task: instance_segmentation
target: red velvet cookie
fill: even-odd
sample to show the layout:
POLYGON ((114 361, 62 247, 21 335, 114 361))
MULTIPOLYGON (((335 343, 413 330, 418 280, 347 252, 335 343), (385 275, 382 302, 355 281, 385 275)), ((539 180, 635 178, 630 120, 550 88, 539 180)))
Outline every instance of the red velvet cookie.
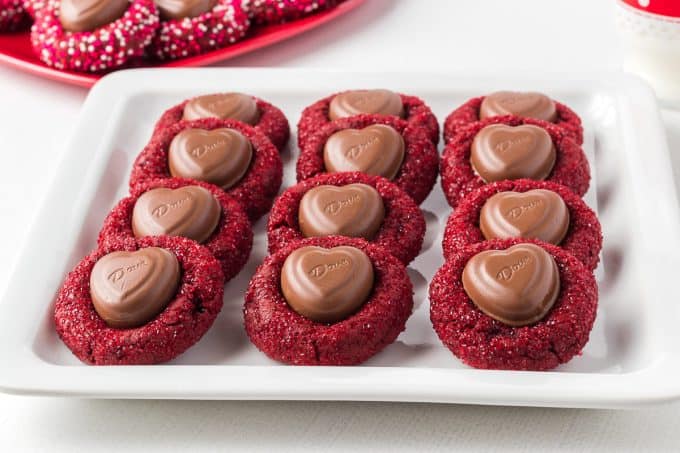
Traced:
POLYGON ((443 190, 449 204, 455 208, 463 197, 470 192, 486 184, 484 180, 475 173, 470 161, 472 144, 476 135, 487 126, 495 124, 501 124, 509 126, 531 125, 542 128, 549 134, 556 152, 556 158, 551 171, 546 180, 566 186, 578 195, 583 196, 588 190, 590 179, 590 168, 584 151, 562 128, 554 124, 534 119, 504 116, 490 118, 471 124, 463 130, 448 143, 442 155, 440 164, 441 182, 443 190))
POLYGON ((242 6, 255 25, 266 25, 277 24, 294 21, 317 12, 332 8, 344 0, 242 0, 242 6))
POLYGON ((335 236, 331 237, 305 239, 288 245, 266 259, 253 276, 245 296, 244 315, 246 331, 252 342, 263 352, 274 360, 295 365, 354 365, 365 361, 393 342, 404 328, 413 306, 413 293, 412 286, 403 264, 383 248, 360 239, 335 236), (303 246, 316 246, 328 249, 340 246, 352 246, 364 252, 372 264, 375 278, 373 287, 368 298, 354 314, 338 322, 327 324, 313 321, 293 310, 283 296, 280 281, 285 260, 291 253, 303 246))
MULTIPOLYGON (((227 194, 220 188, 211 184, 193 180, 177 178, 168 178, 148 181, 135 187, 131 195, 123 199, 113 208, 104 221, 98 240, 99 246, 105 248, 111 243, 132 242, 136 240, 133 228, 133 211, 140 196, 152 189, 160 188, 173 189, 189 186, 197 186, 206 189, 217 201, 221 209, 218 222, 212 233, 206 239, 201 242, 213 255, 220 262, 226 282, 237 275, 248 260, 252 246, 253 236, 251 225, 246 214, 239 203, 227 194)), ((165 206, 170 206, 174 202, 183 202, 183 196, 179 196, 174 199, 169 199, 165 206)))
MULTIPOLYGON (((456 134, 470 124, 480 120, 480 108, 484 100, 485 96, 472 98, 449 114, 445 120, 443 135, 446 143, 450 142, 456 134)), ((583 143, 583 130, 579 116, 567 106, 554 100, 557 118, 553 123, 560 127, 579 145, 583 143)), ((506 115, 511 118, 514 115, 506 115)))
POLYGON ((326 124, 318 133, 310 137, 305 146, 301 151, 297 163, 297 178, 298 182, 302 181, 323 173, 328 173, 324 161, 324 147, 331 136, 338 132, 349 129, 361 129, 374 125, 384 125, 389 126, 402 136, 405 145, 403 161, 392 181, 419 204, 423 202, 430 192, 436 180, 439 157, 436 147, 421 128, 411 125, 406 121, 392 116, 364 115, 342 118, 326 124))
MULTIPOLYGON (((298 213, 303 196, 311 189, 322 185, 341 186, 360 183, 368 185, 376 189, 382 200, 384 207, 384 217, 379 228, 369 242, 382 247, 407 265, 418 255, 422 245, 426 227, 423 214, 413 200, 394 184, 382 177, 372 176, 357 172, 349 173, 322 174, 299 183, 283 192, 276 200, 271 211, 267 228, 269 252, 273 254, 290 243, 305 238, 300 229, 298 213)), ((360 210, 356 215, 361 215, 360 210)))
POLYGON ((515 192, 522 193, 537 189, 545 189, 556 193, 564 202, 568 210, 569 228, 558 246, 576 257, 588 268, 592 270, 597 267, 602 246, 602 234, 600 224, 594 211, 587 206, 584 201, 567 188, 558 184, 546 181, 521 180, 503 181, 485 185, 475 190, 464 197, 449 218, 447 222, 442 245, 445 258, 453 256, 461 249, 475 243, 483 242, 485 238, 480 228, 480 216, 482 208, 489 198, 500 192, 515 192))
POLYGON ((118 68, 139 57, 144 55, 159 26, 159 20, 157 8, 152 0, 131 0, 127 8, 121 17, 91 30, 77 31, 69 31, 65 29, 60 17, 61 0, 55 0, 35 10, 35 21, 31 33, 31 40, 34 51, 45 64, 58 69, 85 72, 99 72, 118 68))
POLYGON ((22 0, 0 0, 0 32, 11 32, 23 29, 29 26, 31 18, 27 12, 24 4, 22 0))
MULTIPOLYGON (((329 111, 331 103, 336 96, 348 93, 350 91, 343 91, 331 95, 318 101, 304 109, 298 124, 298 144, 300 149, 306 148, 309 140, 314 135, 332 121, 329 117, 329 111)), ((399 94, 403 105, 403 118, 412 129, 422 129, 430 140, 436 145, 439 140, 439 124, 437 119, 425 102, 417 97, 403 94, 399 94)), ((385 115, 372 114, 363 114, 362 117, 367 117, 378 123, 380 119, 385 117, 385 115)), ((391 118, 399 118, 397 117, 391 116, 391 118)))
POLYGON ((430 319, 441 341, 459 358, 467 364, 476 368, 518 370, 548 370, 568 361, 580 353, 587 342, 596 316, 598 301, 598 289, 592 273, 575 257, 561 248, 546 243, 516 239, 504 239, 478 243, 457 251, 434 276, 430 286, 430 319), (503 250, 522 242, 530 242, 539 245, 553 257, 557 265, 560 279, 560 290, 556 300, 545 316, 535 323, 515 328, 493 318, 483 312, 473 303, 463 287, 462 276, 464 267, 472 257, 485 250, 503 250))
MULTIPOLYGON (((281 110, 269 103, 261 99, 253 97, 256 104, 259 116, 253 127, 267 136, 276 147, 280 151, 284 149, 288 141, 290 134, 289 124, 285 116, 281 110)), ((182 121, 185 107, 187 103, 197 98, 191 98, 165 111, 154 127, 153 137, 157 136, 161 130, 178 122, 182 121)))
POLYGON ((163 129, 156 135, 135 160, 130 178, 131 191, 134 192, 137 185, 153 179, 171 177, 168 161, 168 156, 171 143, 176 136, 187 129, 201 129, 211 131, 218 129, 232 129, 243 135, 252 144, 252 158, 245 173, 236 184, 226 190, 227 194, 237 200, 245 210, 252 222, 258 219, 269 210, 280 187, 282 179, 282 161, 276 148, 262 132, 244 123, 233 120, 223 120, 207 118, 193 121, 181 121, 163 129))
POLYGON ((86 257, 69 273, 57 295, 54 318, 58 335, 76 357, 89 364, 104 365, 134 365, 159 363, 173 359, 197 342, 211 326, 222 307, 224 278, 219 263, 206 248, 188 239, 177 237, 162 236, 141 238, 136 243, 130 242, 118 245, 110 244, 94 251, 86 257), (171 251, 178 260, 181 272, 181 280, 179 287, 169 303, 156 317, 142 326, 131 328, 114 328, 109 326, 95 309, 90 291, 90 276, 97 261, 109 253, 116 251, 133 251, 146 247, 158 247, 171 251))
POLYGON ((230 0, 217 0, 216 4, 212 9, 194 17, 164 18, 162 8, 160 28, 151 45, 150 53, 160 60, 184 58, 227 46, 236 42, 243 38, 249 29, 250 21, 238 2, 230 0))

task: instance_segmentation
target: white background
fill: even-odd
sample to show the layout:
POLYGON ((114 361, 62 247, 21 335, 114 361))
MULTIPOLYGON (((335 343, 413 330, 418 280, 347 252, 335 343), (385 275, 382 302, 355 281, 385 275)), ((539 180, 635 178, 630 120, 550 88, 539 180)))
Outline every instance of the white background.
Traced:
MULTIPOLYGON (((95 451, 112 449, 130 451, 205 449, 230 450, 286 451, 305 447, 314 450, 494 450, 504 448, 517 451, 578 450, 615 450, 676 451, 680 449, 680 403, 631 411, 608 411, 478 407, 447 405, 360 403, 121 401, 96 401, 21 397, 0 395, 0 451, 95 451)), ((272 66, 380 70, 444 70, 464 73, 541 72, 619 71, 622 58, 613 18, 612 0, 575 0, 565 1, 521 0, 368 0, 367 4, 325 28, 224 64, 228 66, 272 66)), ((0 292, 5 287, 12 264, 25 238, 26 227, 43 197, 87 91, 65 86, 0 67, 0 172, 0 292)), ((663 111, 671 152, 680 145, 680 113, 663 111)), ((680 174, 680 157, 673 157, 676 180, 680 174)))

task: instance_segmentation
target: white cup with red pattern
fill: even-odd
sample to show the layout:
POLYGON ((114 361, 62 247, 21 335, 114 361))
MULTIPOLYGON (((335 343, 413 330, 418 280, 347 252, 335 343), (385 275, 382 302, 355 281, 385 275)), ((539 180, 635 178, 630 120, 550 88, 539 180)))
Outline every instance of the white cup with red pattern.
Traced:
POLYGON ((645 79, 652 85, 661 101, 668 105, 680 107, 680 0, 616 0, 617 24, 622 36, 624 51, 624 69, 645 79))

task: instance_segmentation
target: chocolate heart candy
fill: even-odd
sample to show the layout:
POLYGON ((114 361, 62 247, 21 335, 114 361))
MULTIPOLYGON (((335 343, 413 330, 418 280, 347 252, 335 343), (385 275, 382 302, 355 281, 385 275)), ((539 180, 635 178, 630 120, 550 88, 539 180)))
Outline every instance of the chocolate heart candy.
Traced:
POLYGON ((212 10, 217 3, 217 0, 154 0, 154 1, 158 8, 162 19, 167 20, 198 17, 202 14, 212 10))
POLYGON ((115 328, 129 328, 143 325, 158 315, 174 297, 180 282, 180 267, 176 256, 168 250, 150 246, 134 252, 114 252, 101 257, 94 266, 90 278, 90 293, 95 310, 108 325, 115 328))
POLYGON ((218 225, 221 213, 221 208, 218 202, 208 190, 199 186, 185 186, 177 189, 159 188, 150 190, 141 195, 134 205, 132 216, 132 227, 135 237, 166 235, 187 237, 201 243, 208 239, 218 225))
POLYGON ((504 250, 491 250, 482 252, 470 258, 463 271, 462 280, 465 292, 479 309, 489 316, 505 324, 512 326, 522 326, 531 324, 543 318, 553 305, 560 291, 560 280, 557 266, 552 256, 539 246, 532 244, 519 244, 504 250))
POLYGON ((480 216, 480 229, 486 239, 501 238, 534 238, 557 245, 562 241, 568 231, 570 219, 568 208, 562 198, 553 191, 542 189, 535 189, 523 193, 517 192, 499 192, 488 199, 482 208, 480 216))
POLYGON ((480 119, 496 116, 505 115, 513 115, 538 119, 551 122, 555 121, 557 117, 556 107, 554 102, 548 97, 540 93, 532 92, 520 92, 503 91, 493 93, 485 97, 481 104, 479 115, 480 119))
POLYGON ((251 96, 239 93, 223 93, 200 96, 192 99, 185 104, 183 115, 183 119, 188 120, 193 120, 205 118, 234 119, 252 125, 256 124, 259 119, 259 111, 255 99, 251 96))
POLYGON ((537 180, 542 180, 548 177, 552 171, 556 158, 556 152, 550 135, 542 128, 531 125, 523 125, 514 127, 500 124, 486 126, 480 130, 472 142, 470 159, 473 168, 480 177, 486 182, 490 182, 511 179, 527 178, 537 180))
POLYGON ((331 173, 353 171, 359 171, 367 174, 383 176, 389 179, 393 179, 399 171, 404 157, 405 145, 403 137, 392 127, 380 124, 375 124, 362 129, 347 129, 337 132, 330 136, 324 147, 324 161, 326 170, 331 173))
POLYGON ((91 31, 113 22, 122 17, 130 4, 128 0, 61 0, 59 18, 64 30, 72 32, 80 32, 91 31))
POLYGON ((168 162, 170 173, 174 176, 206 181, 227 189, 238 183, 248 170, 253 154, 251 143, 244 135, 233 129, 223 128, 210 131, 199 129, 187 129, 181 132, 172 140, 169 151, 168 162))
POLYGON ((336 235, 355 237, 362 237, 370 241, 381 226, 385 212, 382 198, 375 188, 366 184, 356 183, 339 187, 330 185, 322 185, 309 190, 301 199, 298 214, 300 230, 305 237, 336 235))
POLYGON ((373 90, 355 90, 336 95, 330 102, 328 115, 331 120, 362 114, 378 114, 402 117, 404 112, 403 105, 401 98, 398 94, 386 89, 377 89, 373 90))
POLYGON ((308 245, 292 252, 285 261, 281 272, 281 286, 284 297, 294 311, 316 322, 331 323, 339 321, 354 313, 367 299, 373 287, 374 273, 371 261, 363 251, 349 246, 341 246, 328 249, 308 245))

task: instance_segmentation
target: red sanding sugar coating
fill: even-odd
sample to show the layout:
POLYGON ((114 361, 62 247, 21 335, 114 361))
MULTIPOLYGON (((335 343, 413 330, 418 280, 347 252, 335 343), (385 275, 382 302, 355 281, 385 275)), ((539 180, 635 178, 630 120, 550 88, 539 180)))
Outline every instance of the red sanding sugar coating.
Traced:
POLYGON ((399 171, 392 181, 412 198, 418 204, 422 203, 431 191, 437 177, 439 157, 436 147, 426 135, 423 130, 413 126, 401 119, 394 117, 378 115, 359 115, 351 117, 338 119, 322 127, 318 134, 313 135, 308 141, 305 147, 301 149, 297 164, 297 178, 298 182, 326 172, 323 155, 325 143, 333 133, 346 129, 361 129, 374 124, 384 124, 392 127, 403 136, 405 144, 405 155, 399 171))
POLYGON ((578 195, 583 196, 588 190, 590 179, 590 168, 585 154, 582 148, 568 136, 560 126, 540 120, 510 116, 503 116, 490 118, 473 123, 466 127, 447 144, 441 158, 440 170, 442 188, 449 204, 455 208, 463 197, 472 191, 486 184, 483 179, 475 173, 470 162, 471 146, 474 138, 481 129, 490 124, 502 124, 513 126, 528 124, 541 127, 547 131, 551 137, 556 149, 556 160, 552 171, 546 180, 566 186, 578 195))
MULTIPOLYGON (((281 110, 271 104, 264 101, 254 97, 260 115, 257 123, 253 127, 268 137, 271 141, 279 150, 283 150, 287 143, 290 135, 289 125, 287 119, 281 110)), ((157 136, 162 130, 182 120, 185 105, 190 100, 185 101, 165 111, 154 127, 153 137, 157 136)))
POLYGON ((86 72, 98 72, 120 67, 135 58, 142 57, 159 27, 159 20, 157 8, 152 0, 132 0, 127 10, 121 18, 96 30, 87 32, 68 32, 61 26, 58 9, 60 2, 48 3, 47 6, 35 11, 36 19, 31 31, 31 42, 36 53, 45 64, 55 68, 86 72))
MULTIPOLYGON (((480 120, 479 113, 484 96, 480 97, 472 98, 448 115, 444 123, 444 139, 447 144, 453 137, 468 125, 480 120)), ((557 119, 554 124, 560 127, 580 146, 583 142, 583 130, 579 116, 567 106, 558 102, 554 101, 557 114, 557 119)))
POLYGON ((28 27, 30 23, 30 17, 26 10, 22 0, 0 0, 0 32, 10 32, 20 30, 28 27))
POLYGON ((293 21, 314 13, 331 8, 342 2, 344 0, 241 0, 243 9, 247 12, 253 23, 259 25, 278 24, 293 21))
POLYGON ((267 258, 253 276, 245 296, 244 315, 246 332, 254 344, 269 357, 280 362, 297 365, 355 365, 363 362, 393 342, 404 329, 413 307, 413 290, 404 265, 384 249, 360 239, 335 236, 321 238, 310 238, 289 245, 267 258), (293 311, 289 306, 281 293, 280 278, 283 264, 288 255, 298 248, 305 246, 318 246, 326 248, 341 246, 351 246, 362 250, 368 255, 374 267, 375 283, 369 298, 357 312, 344 320, 331 324, 317 323, 293 311))
POLYGON ((268 235, 269 252, 273 253, 290 243, 304 238, 300 230, 298 220, 298 211, 302 197, 312 188, 322 185, 342 186, 357 183, 367 184, 375 188, 382 198, 385 209, 385 217, 379 230, 370 242, 384 248, 406 265, 412 261, 419 253, 423 242, 426 226, 423 214, 413 200, 394 184, 385 178, 377 176, 371 176, 358 172, 345 172, 347 173, 324 174, 306 180, 288 189, 277 198, 271 210, 267 229, 268 235))
MULTIPOLYGON (((427 137, 436 145, 439 140, 439 124, 437 119, 428 106, 420 99, 416 97, 403 94, 399 94, 405 111, 405 121, 413 128, 424 130, 427 137)), ((339 92, 322 99, 304 109, 298 124, 298 144, 300 149, 305 148, 307 141, 323 127, 327 124, 331 122, 328 115, 330 104, 334 97, 345 92, 339 92)), ((385 118, 385 115, 371 114, 373 115, 362 115, 376 119, 385 118)))
POLYGON ((443 344, 465 363, 476 368, 514 370, 550 370, 579 354, 587 342, 596 316, 598 301, 598 289, 592 273, 574 256, 558 247, 538 241, 506 239, 478 243, 460 250, 437 271, 430 285, 430 318, 435 330, 443 344), (464 267, 471 257, 484 250, 501 250, 522 242, 531 242, 541 246, 552 255, 558 266, 561 283, 559 295, 552 308, 543 319, 531 325, 519 327, 509 326, 488 316, 478 309, 466 294, 461 281, 464 267))
POLYGON ((135 187, 131 195, 121 200, 111 211, 106 218, 99 234, 98 242, 100 247, 104 247, 124 241, 134 242, 135 238, 132 228, 132 215, 135 204, 141 195, 149 190, 157 188, 175 189, 186 186, 199 186, 208 190, 221 206, 221 215, 218 225, 213 233, 203 244, 220 263, 227 282, 240 272, 249 257, 252 246, 253 236, 250 221, 239 203, 215 185, 189 179, 176 178, 151 180, 135 187))
POLYGON ((282 181, 282 161, 276 148, 263 133, 244 123, 233 120, 223 120, 208 118, 191 121, 181 121, 159 131, 135 160, 130 178, 130 184, 131 192, 135 192, 136 186, 152 179, 165 178, 171 178, 168 166, 168 155, 170 143, 177 134, 186 129, 193 128, 208 130, 223 128, 235 129, 245 136, 251 143, 253 148, 253 157, 247 172, 238 183, 225 192, 238 201, 245 210, 251 221, 257 220, 270 209, 274 198, 278 192, 282 181))
POLYGON ((161 236, 141 238, 136 243, 130 242, 107 246, 94 251, 82 260, 67 276, 57 295, 54 318, 58 335, 75 356, 87 364, 106 365, 132 365, 160 363, 173 359, 197 342, 211 326, 222 307, 224 278, 219 264, 209 250, 193 241, 178 237, 161 236), (181 283, 175 297, 157 317, 140 327, 124 329, 110 328, 94 309, 89 290, 89 280, 92 269, 98 259, 109 253, 121 250, 132 251, 147 247, 161 247, 174 253, 179 262, 181 270, 181 283))
POLYGON ((479 226, 480 213, 486 201, 492 196, 500 192, 510 191, 517 192, 525 192, 536 189, 545 189, 556 193, 564 200, 569 212, 569 228, 559 247, 567 251, 576 257, 588 268, 593 270, 597 267, 599 260, 599 254, 602 247, 602 234, 600 224, 594 211, 587 206, 584 201, 567 188, 561 185, 545 181, 536 181, 525 179, 510 181, 502 181, 482 186, 464 197, 449 218, 445 229, 442 246, 445 258, 453 255, 459 250, 471 244, 481 242, 485 240, 479 226))
POLYGON ((221 48, 234 43, 244 37, 250 26, 250 22, 247 15, 241 8, 238 2, 231 0, 219 0, 216 6, 211 10, 196 17, 161 21, 160 28, 152 43, 150 53, 160 60, 175 59, 197 55, 210 50, 221 48))

